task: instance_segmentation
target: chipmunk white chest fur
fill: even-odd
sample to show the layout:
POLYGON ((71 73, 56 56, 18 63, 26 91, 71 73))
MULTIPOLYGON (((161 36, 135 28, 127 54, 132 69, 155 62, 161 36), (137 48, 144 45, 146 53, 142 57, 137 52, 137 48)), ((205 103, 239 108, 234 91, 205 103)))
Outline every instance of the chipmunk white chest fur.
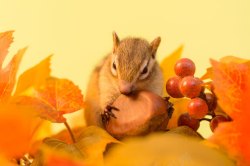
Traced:
POLYGON ((95 69, 92 74, 88 85, 85 100, 86 102, 85 117, 87 125, 95 125, 102 126, 101 114, 104 110, 106 106, 112 104, 119 95, 122 94, 128 95, 134 91, 144 90, 148 90, 153 92, 159 95, 162 95, 163 89, 163 78, 162 73, 158 64, 155 59, 156 52, 161 40, 160 37, 157 38, 150 43, 143 39, 137 38, 126 38, 120 41, 116 33, 113 33, 113 49, 112 53, 107 56, 95 69))

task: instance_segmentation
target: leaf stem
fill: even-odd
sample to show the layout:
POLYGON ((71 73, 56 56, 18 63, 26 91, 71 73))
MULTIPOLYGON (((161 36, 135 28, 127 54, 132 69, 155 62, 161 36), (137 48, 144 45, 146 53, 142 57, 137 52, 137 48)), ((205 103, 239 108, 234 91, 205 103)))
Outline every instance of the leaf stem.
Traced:
POLYGON ((64 123, 64 124, 66 127, 69 133, 73 143, 76 143, 76 141, 73 133, 70 127, 67 122, 66 120, 64 123))

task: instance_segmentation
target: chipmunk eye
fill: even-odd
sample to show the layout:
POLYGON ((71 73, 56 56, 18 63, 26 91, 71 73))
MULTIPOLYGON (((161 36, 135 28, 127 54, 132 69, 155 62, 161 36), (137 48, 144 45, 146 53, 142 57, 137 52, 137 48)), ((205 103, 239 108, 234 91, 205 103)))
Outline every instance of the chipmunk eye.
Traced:
POLYGON ((146 74, 148 72, 148 68, 146 66, 141 73, 142 74, 146 74))
POLYGON ((116 70, 116 65, 114 61, 113 64, 114 65, 112 65, 115 70, 116 70))

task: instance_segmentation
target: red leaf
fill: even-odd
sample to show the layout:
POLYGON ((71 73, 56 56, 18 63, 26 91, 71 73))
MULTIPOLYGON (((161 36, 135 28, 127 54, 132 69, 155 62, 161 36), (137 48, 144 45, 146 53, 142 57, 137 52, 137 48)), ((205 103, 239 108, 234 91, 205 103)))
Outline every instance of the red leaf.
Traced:
POLYGON ((32 106, 35 110, 39 112, 40 116, 45 119, 55 122, 62 123, 66 121, 66 120, 63 116, 63 114, 74 112, 81 109, 83 106, 83 97, 79 88, 76 86, 70 81, 66 79, 62 79, 54 78, 50 77, 45 83, 45 84, 38 88, 29 96, 24 96, 20 98, 20 102, 23 104, 27 104, 32 106))
POLYGON ((213 83, 215 88, 215 92, 218 98, 218 102, 221 108, 229 115, 230 115, 233 120, 234 121, 225 123, 219 125, 214 134, 210 139, 212 141, 220 145, 227 150, 230 154, 238 159, 238 165, 245 165, 250 164, 250 134, 249 122, 250 114, 250 106, 249 102, 250 98, 250 68, 249 61, 233 57, 228 58, 224 58, 219 62, 215 61, 211 61, 213 68, 213 83))

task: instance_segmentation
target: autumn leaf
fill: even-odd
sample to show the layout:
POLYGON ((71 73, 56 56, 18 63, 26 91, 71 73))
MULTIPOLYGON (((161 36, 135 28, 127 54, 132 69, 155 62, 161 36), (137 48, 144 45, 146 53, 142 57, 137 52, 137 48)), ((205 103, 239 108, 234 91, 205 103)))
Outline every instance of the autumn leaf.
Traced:
POLYGON ((238 165, 250 165, 250 135, 249 137, 250 130, 249 126, 250 108, 249 99, 250 101, 250 61, 234 57, 227 57, 218 62, 213 60, 211 61, 213 69, 213 82, 216 96, 218 97, 218 101, 219 105, 233 120, 232 122, 221 123, 215 131, 214 135, 209 140, 218 144, 228 152, 231 156, 235 157, 238 161, 238 165))
POLYGON ((186 98, 175 99, 171 98, 170 102, 174 104, 173 105, 174 111, 170 120, 169 119, 168 127, 169 129, 174 128, 178 126, 178 119, 180 115, 187 112, 187 108, 188 102, 191 100, 186 98))
POLYGON ((25 107, 18 106, 13 104, 0 104, 0 129, 1 133, 0 142, 0 153, 3 154, 8 157, 20 157, 29 152, 32 148, 33 139, 36 134, 38 131, 38 129, 42 122, 40 118, 35 117, 31 110, 29 110, 25 107))
MULTIPOLYGON (((63 141, 68 144, 72 144, 73 142, 68 130, 66 129, 64 130, 63 130, 55 135, 52 136, 52 138, 53 138, 63 141)), ((73 134, 75 135, 73 136, 77 139, 78 139, 80 135, 85 128, 86 127, 76 127, 71 129, 73 134)))
POLYGON ((212 67, 208 67, 210 68, 207 68, 206 73, 199 79, 203 80, 210 79, 212 78, 213 71, 212 67))
POLYGON ((112 143, 121 143, 106 132, 106 131, 96 126, 90 126, 86 128, 85 128, 81 134, 80 135, 76 144, 75 145, 80 149, 82 153, 86 155, 86 160, 89 162, 87 163, 92 163, 95 165, 103 165, 103 154, 106 149, 107 144, 112 143))
POLYGON ((0 33, 0 69, 2 69, 2 65, 4 60, 8 53, 8 49, 10 46, 10 45, 13 41, 13 31, 6 31, 8 32, 0 33))
MULTIPOLYGON (((0 74, 0 79, 1 77, 0 84, 0 102, 6 100, 10 97, 16 81, 16 74, 19 67, 20 62, 26 50, 26 48, 19 50, 18 52, 13 58, 8 65, 4 68, 3 69, 1 65, 0 74)), ((1 49, 0 51, 1 53, 1 49)))
POLYGON ((161 134, 153 134, 146 137, 130 138, 132 139, 125 140, 123 146, 116 146, 112 148, 105 158, 105 165, 112 166, 136 166, 140 165, 144 166, 161 165, 170 165, 193 166, 211 166, 209 165, 218 166, 225 165, 229 166, 234 165, 234 162, 228 158, 225 154, 215 149, 209 147, 203 144, 199 141, 190 137, 181 136, 180 134, 161 134))
POLYGON ((86 163, 80 151, 73 145, 69 145, 59 140, 48 138, 45 141, 45 145, 43 145, 40 151, 35 157, 35 158, 32 163, 31 166, 39 166, 43 165, 50 166, 58 165, 63 166, 87 166, 90 164, 86 164, 86 163))
POLYGON ((36 88, 45 83, 46 80, 49 76, 50 78, 50 66, 51 56, 48 56, 48 57, 36 65, 31 68, 27 70, 19 76, 16 89, 15 91, 15 95, 19 95, 23 92, 29 88, 34 87, 36 88))
POLYGON ((183 51, 183 46, 180 46, 180 47, 173 52, 173 53, 168 56, 165 57, 160 64, 161 69, 162 69, 164 81, 165 84, 169 78, 175 75, 174 68, 176 61, 181 58, 181 55, 183 51))
MULTIPOLYGON (((176 61, 181 58, 181 55, 183 51, 183 47, 182 45, 177 49, 174 52, 168 56, 166 56, 160 64, 163 73, 164 81, 164 96, 168 95, 165 89, 165 85, 168 79, 173 76, 175 75, 174 68, 176 61)), ((187 100, 185 99, 181 99, 175 100, 177 99, 170 98, 170 102, 174 103, 174 111, 172 116, 168 124, 168 128, 172 128, 177 127, 177 122, 178 118, 182 113, 186 112, 186 104, 185 106, 187 100)))
MULTIPOLYGON (((41 153, 37 156, 36 157, 34 161, 34 165, 42 165, 40 164, 46 162, 46 156, 48 157, 52 157, 56 159, 60 160, 60 162, 65 163, 69 163, 77 161, 81 161, 85 165, 102 166, 104 163, 103 158, 103 154, 106 149, 107 145, 110 143, 120 143, 120 142, 111 136, 103 129, 96 126, 87 126, 89 127, 84 127, 77 129, 77 131, 81 130, 81 132, 76 138, 77 142, 75 143, 67 143, 58 139, 52 138, 47 138, 44 140, 44 144, 48 146, 50 151, 49 152, 47 148, 42 147, 42 153, 41 153), (52 150, 56 153, 52 156, 51 156, 50 152, 52 150)), ((57 135, 56 137, 60 137, 64 139, 65 135, 67 137, 64 132, 60 132, 60 136, 57 135)), ((50 162, 52 165, 55 160, 51 160, 50 162)))
POLYGON ((0 156, 0 165, 3 166, 18 166, 18 164, 10 161, 5 158, 6 157, 0 156))
POLYGON ((11 95, 13 89, 15 85, 16 78, 16 74, 19 67, 20 62, 26 50, 26 48, 19 50, 6 67, 3 67, 3 63, 7 55, 8 51, 8 49, 13 40, 12 33, 13 35, 13 31, 6 31, 8 32, 0 33, 0 79, 0 102, 7 101, 11 95))
POLYGON ((53 122, 63 123, 67 121, 66 120, 63 116, 65 114, 77 111, 83 108, 83 97, 79 88, 70 81, 66 79, 62 79, 51 77, 46 80, 45 84, 35 89, 34 89, 33 93, 28 96, 23 96, 18 99, 18 103, 21 104, 29 105, 29 106, 33 107, 33 109, 39 113, 40 117, 49 120, 53 122))

